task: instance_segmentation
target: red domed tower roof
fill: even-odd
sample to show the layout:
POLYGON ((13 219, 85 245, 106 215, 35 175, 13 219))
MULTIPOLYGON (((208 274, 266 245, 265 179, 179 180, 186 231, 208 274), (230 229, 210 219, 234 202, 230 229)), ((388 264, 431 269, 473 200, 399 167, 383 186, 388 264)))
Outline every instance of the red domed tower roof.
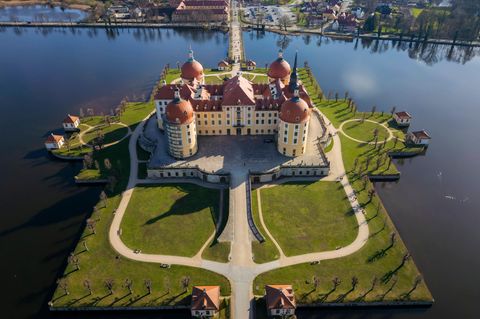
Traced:
POLYGON ((192 50, 190 50, 189 53, 189 59, 182 65, 181 70, 181 77, 182 79, 193 80, 195 79, 200 80, 203 78, 203 67, 199 62, 194 59, 192 50))
POLYGON ((279 116, 281 120, 287 123, 299 124, 308 121, 310 115, 310 111, 308 105, 304 100, 299 97, 298 87, 295 88, 294 96, 290 99, 284 102, 281 107, 279 116))
POLYGON ((188 124, 192 122, 194 117, 194 113, 193 108, 191 104, 188 100, 184 100, 180 98, 179 92, 177 89, 175 92, 175 98, 167 105, 166 110, 166 117, 167 121, 173 124, 188 124))
POLYGON ((290 75, 291 69, 289 63, 284 59, 283 58, 283 51, 280 50, 279 53, 278 58, 273 62, 271 64, 268 71, 267 75, 271 78, 278 79, 282 79, 287 77, 290 75))

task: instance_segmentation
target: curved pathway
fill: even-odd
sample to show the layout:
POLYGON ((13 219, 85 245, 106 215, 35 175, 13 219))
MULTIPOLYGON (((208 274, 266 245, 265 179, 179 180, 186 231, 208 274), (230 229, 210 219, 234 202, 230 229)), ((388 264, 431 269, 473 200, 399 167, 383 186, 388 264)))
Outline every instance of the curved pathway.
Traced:
MULTIPOLYGON (((124 127, 127 128, 127 134, 126 134, 120 139, 110 143, 103 145, 103 148, 105 148, 118 144, 132 134, 132 132, 129 126, 121 122, 113 122, 115 123, 111 123, 111 125, 119 125, 124 127)), ((93 146, 83 140, 83 136, 90 131, 96 128, 101 125, 93 126, 92 126, 85 124, 83 124, 89 127, 85 130, 79 133, 79 140, 81 145, 91 147, 93 146)))
MULTIPOLYGON (((234 211, 230 215, 234 224, 234 233, 232 243, 230 263, 223 263, 201 259, 201 253, 204 247, 196 254, 194 258, 177 256, 137 253, 123 243, 119 234, 121 223, 135 186, 139 184, 154 184, 160 182, 156 180, 144 180, 138 179, 138 164, 136 142, 142 132, 149 114, 134 130, 129 141, 130 165, 130 176, 126 190, 122 193, 122 197, 111 225, 109 233, 109 239, 112 246, 117 252, 127 258, 139 261, 182 265, 202 268, 219 273, 229 279, 232 286, 232 300, 233 318, 243 319, 252 314, 250 310, 250 303, 253 296, 253 280, 261 273, 281 267, 320 260, 337 258, 349 255, 360 249, 368 241, 369 232, 367 223, 362 210, 354 195, 354 191, 348 181, 343 164, 340 139, 333 125, 328 128, 334 137, 335 141, 333 149, 328 154, 331 165, 331 171, 342 184, 353 208, 359 225, 357 237, 351 244, 336 250, 287 257, 283 256, 278 260, 262 264, 253 263, 246 208, 245 184, 248 178, 247 171, 236 172, 232 174, 231 187, 234 211)), ((202 181, 190 180, 185 181, 202 184, 202 181)), ((176 179, 169 182, 182 182, 176 179)))
MULTIPOLYGON (((119 234, 122 220, 136 184, 154 184, 160 182, 156 180, 138 180, 138 161, 136 143, 150 114, 133 130, 129 143, 130 165, 130 174, 128 183, 112 221, 109 232, 109 240, 113 248, 120 254, 129 259, 146 262, 173 264, 203 268, 220 274, 228 278, 231 284, 232 290, 231 306, 232 310, 231 318, 238 319, 245 319, 254 317, 251 307, 251 301, 253 297, 253 280, 260 274, 281 267, 321 260, 337 258, 349 255, 359 250, 367 242, 369 235, 369 229, 364 215, 346 175, 342 157, 341 142, 336 129, 331 125, 327 128, 333 136, 334 146, 327 156, 331 164, 330 175, 324 180, 337 180, 341 182, 353 209, 359 226, 357 238, 349 245, 336 250, 287 257, 283 255, 279 260, 261 264, 254 264, 252 256, 251 241, 246 211, 246 184, 248 180, 248 172, 246 168, 237 170, 231 172, 230 198, 232 210, 228 213, 233 225, 233 236, 229 263, 223 263, 201 259, 201 253, 207 243, 202 248, 193 258, 167 255, 136 253, 124 244, 119 234)), ((232 38, 240 43, 235 43, 231 55, 237 57, 242 55, 240 27, 238 19, 238 1, 232 0, 233 19, 231 24, 232 32, 232 38)), ((234 63, 230 74, 235 75, 240 69, 240 63, 234 63)), ((189 182, 201 184, 201 181, 188 180, 189 182)), ((177 183, 183 181, 180 179, 174 179, 177 183)), ((162 179, 161 183, 170 182, 162 179)), ((262 220, 262 225, 267 230, 262 220)), ((321 112, 315 109, 322 116, 321 112)))
MULTIPOLYGON (((374 145, 375 143, 376 142, 366 141, 360 140, 350 136, 343 130, 343 126, 348 123, 351 122, 360 122, 363 120, 359 119, 351 119, 345 121, 341 123, 339 128, 338 131, 340 132, 346 137, 354 141, 359 143, 366 144, 374 145)), ((388 126, 383 123, 367 119, 364 120, 364 121, 376 124, 383 127, 387 131, 389 135, 386 141, 377 141, 376 145, 377 144, 382 144, 387 142, 391 140, 394 136, 393 132, 392 131, 388 126)))

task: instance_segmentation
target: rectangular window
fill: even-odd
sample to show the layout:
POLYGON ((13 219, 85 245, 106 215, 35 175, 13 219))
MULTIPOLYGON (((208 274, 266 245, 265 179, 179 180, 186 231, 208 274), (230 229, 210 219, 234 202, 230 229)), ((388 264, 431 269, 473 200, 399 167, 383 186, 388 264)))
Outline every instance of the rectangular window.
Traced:
POLYGON ((284 143, 287 143, 287 137, 284 137, 284 143))
POLYGON ((288 131, 286 130, 284 133, 285 136, 288 135, 288 131))
POLYGON ((251 120, 248 120, 248 125, 251 125, 251 120))
POLYGON ((271 119, 268 119, 268 124, 271 124, 271 119))
POLYGON ((204 114, 204 118, 207 118, 207 114, 205 112, 204 114))
POLYGON ((221 125, 222 123, 222 121, 220 120, 218 120, 218 125, 221 125))
POLYGON ((293 141, 293 144, 297 144, 297 140, 296 137, 293 141))
POLYGON ((215 126, 215 121, 214 120, 211 121, 213 126, 214 124, 215 126))
POLYGON ((258 125, 259 124, 259 120, 257 118, 256 120, 256 124, 258 125))
POLYGON ((204 121, 205 125, 208 125, 208 121, 206 120, 204 121))
POLYGON ((212 133, 215 134, 215 130, 213 130, 212 133))
POLYGON ((205 134, 208 134, 208 130, 207 131, 206 129, 205 134))
POLYGON ((228 112, 227 114, 227 118, 230 118, 230 114, 228 112))
POLYGON ((227 125, 230 125, 230 121, 228 119, 227 121, 227 125))
POLYGON ((275 118, 274 120, 274 124, 277 124, 277 120, 275 118))
POLYGON ((265 122, 262 118, 261 123, 261 124, 265 124, 263 123, 265 122))
POLYGON ((267 114, 270 116, 268 117, 272 117, 272 113, 267 114))

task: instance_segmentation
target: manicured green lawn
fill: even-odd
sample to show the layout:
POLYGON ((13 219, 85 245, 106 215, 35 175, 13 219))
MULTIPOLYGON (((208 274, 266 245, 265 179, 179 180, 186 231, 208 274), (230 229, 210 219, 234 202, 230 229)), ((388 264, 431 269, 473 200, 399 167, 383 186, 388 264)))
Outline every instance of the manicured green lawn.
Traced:
MULTIPOLYGON (((401 296, 412 288, 415 280, 420 273, 411 259, 406 262, 404 266, 400 267, 403 256, 408 252, 398 233, 394 245, 389 248, 391 234, 396 231, 394 226, 379 199, 375 196, 370 203, 368 199, 367 190, 362 190, 362 182, 357 179, 351 178, 350 180, 357 191, 359 202, 366 208, 368 224, 370 232, 370 237, 365 246, 353 254, 342 258, 321 261, 319 265, 302 264, 271 271, 258 276, 254 283, 254 293, 259 295, 263 293, 263 286, 268 283, 292 283, 299 303, 325 302, 381 301, 381 296, 396 282, 392 289, 383 299, 384 301, 399 300, 401 296), (350 290, 352 286, 351 281, 354 276, 358 278, 358 286, 342 300, 337 299, 350 290), (332 289, 332 281, 337 276, 342 282, 338 288, 327 296, 325 294, 332 289), (314 291, 313 277, 319 278, 319 287, 314 291), (365 295, 370 290, 374 277, 378 280, 372 291, 365 295), (388 273, 397 269, 394 276, 388 279, 388 273)), ((423 281, 414 292, 409 296, 410 300, 423 301, 430 301, 432 297, 426 285, 423 281)))
MULTIPOLYGON (((100 202, 90 218, 95 221, 95 235, 89 228, 85 229, 74 251, 79 262, 80 269, 75 271, 75 266, 68 265, 61 279, 66 281, 69 294, 65 295, 61 286, 57 288, 52 298, 55 307, 114 306, 152 306, 188 304, 192 285, 220 285, 222 295, 230 295, 230 286, 228 280, 222 276, 209 271, 197 268, 172 265, 170 269, 161 268, 158 264, 133 261, 119 256, 112 248, 108 239, 108 233, 114 211, 118 206, 121 197, 120 193, 125 189, 129 174, 129 163, 128 148, 129 138, 113 146, 94 153, 94 158, 98 161, 103 174, 114 177, 114 184, 107 186, 105 190, 109 196, 106 207, 100 202), (133 281, 133 294, 129 295, 124 283, 127 278, 133 281), (105 280, 112 280, 114 293, 110 295, 105 286, 105 280), (148 295, 144 280, 152 280, 152 293, 148 295), (186 292, 180 284, 184 278, 189 278, 189 283, 186 292), (85 280, 89 280, 92 290, 91 296, 84 285, 85 280), (105 168, 104 161, 107 157, 113 165, 111 169, 105 168), (84 240, 88 246, 87 252, 83 245, 84 240)), ((153 109, 153 103, 130 103, 122 117, 123 122, 133 127, 153 109)))
POLYGON ((280 255, 278 250, 272 241, 268 236, 260 222, 259 215, 258 206, 258 202, 257 189, 253 190, 251 195, 252 201, 252 211, 255 224, 265 239, 266 240, 262 243, 255 241, 252 242, 252 246, 253 258, 256 263, 263 263, 271 261, 278 259, 280 255))
POLYGON ((202 258, 206 259, 226 263, 224 262, 228 262, 230 253, 231 243, 229 242, 219 242, 218 238, 222 233, 227 223, 229 214, 228 215, 229 209, 229 190, 227 189, 222 190, 223 194, 223 220, 220 220, 218 215, 215 216, 215 224, 217 225, 221 223, 217 229, 218 230, 212 242, 205 249, 202 254, 202 258))
POLYGON ((228 258, 230 253, 231 243, 229 242, 220 242, 216 241, 213 243, 205 249, 202 255, 202 258, 206 259, 225 263, 228 262, 228 258))
POLYGON ((214 231, 215 227, 214 219, 219 212, 219 191, 188 184, 178 184, 176 185, 140 186, 135 189, 122 222, 122 239, 127 246, 133 249, 140 249, 145 253, 149 253, 184 256, 192 256, 196 254, 214 231))
POLYGON ((133 261, 120 256, 111 248, 108 238, 108 233, 113 214, 113 209, 117 207, 120 200, 120 195, 116 195, 107 199, 107 208, 101 202, 97 206, 98 210, 90 217, 97 221, 95 226, 96 234, 92 234, 91 230, 86 228, 75 250, 76 256, 79 262, 80 270, 75 270, 75 265, 68 265, 64 273, 69 295, 64 295, 64 290, 58 286, 52 299, 56 307, 66 306, 70 307, 101 306, 153 306, 187 304, 192 285, 220 285, 222 295, 230 295, 230 286, 228 280, 222 276, 209 271, 196 268, 172 265, 171 268, 161 268, 158 264, 133 261), (128 290, 124 287, 124 283, 127 278, 133 281, 133 294, 128 296, 128 290), (109 279, 113 280, 113 292, 110 296, 104 282, 109 279), (144 284, 145 280, 152 280, 152 293, 149 295, 144 284), (181 282, 184 277, 190 278, 187 292, 182 287, 181 282), (89 280, 93 294, 89 295, 84 285, 85 280, 89 280), (88 251, 84 250, 83 241, 87 243, 88 251))
POLYGON ((353 122, 348 122, 343 125, 343 129, 346 134, 351 137, 362 141, 369 142, 373 142, 375 138, 374 133, 376 129, 378 133, 378 141, 381 142, 386 138, 388 138, 389 134, 387 130, 382 126, 378 124, 367 121, 362 122, 360 121, 351 121, 353 122))
POLYGON ((104 125, 95 128, 85 133, 83 139, 85 143, 89 143, 97 139, 100 133, 104 133, 103 144, 107 144, 115 142, 125 137, 128 133, 128 129, 121 125, 113 123, 109 125, 104 125))
MULTIPOLYGON (((385 153, 404 149, 405 145, 399 141, 394 147, 394 141, 389 141, 382 150, 375 149, 370 145, 362 145, 340 135, 345 166, 350 182, 356 193, 360 204, 365 209, 370 233, 370 237, 366 244, 358 251, 346 257, 322 261, 319 265, 302 264, 271 271, 257 277, 254 283, 254 293, 259 295, 263 293, 263 287, 266 283, 283 282, 293 284, 299 303, 326 302, 396 301, 400 300, 431 301, 432 297, 426 285, 423 281, 408 296, 404 295, 413 287, 415 280, 420 274, 414 262, 411 258, 402 264, 403 258, 408 252, 380 200, 375 194, 370 200, 369 192, 374 188, 368 180, 365 185, 358 173, 366 173, 354 168, 355 158, 359 158, 362 165, 369 156, 374 163, 379 156, 385 157, 385 153), (332 280, 336 277, 340 279, 342 283, 332 292, 332 280), (358 278, 358 285, 352 290, 352 277, 358 278), (319 278, 319 285, 316 291, 313 283, 314 277, 319 278), (392 246, 391 241, 392 233, 396 234, 392 246), (376 277, 378 283, 371 285, 376 277)), ((337 129, 340 123, 351 118, 358 118, 362 114, 350 112, 345 101, 321 101, 315 96, 313 101, 328 118, 337 129)), ((392 165, 388 168, 388 161, 384 161, 378 169, 371 165, 368 174, 387 174, 399 171, 392 165)), ((368 118, 381 122, 389 120, 390 114, 375 113, 368 118)), ((312 83, 304 78, 304 82, 312 83)), ((308 91, 313 92, 312 86, 308 91)))
POLYGON ((286 256, 290 256, 336 249, 350 244, 355 238, 358 232, 356 220, 352 213, 352 209, 342 186, 336 182, 316 182, 312 183, 289 183, 260 189, 263 217, 267 228, 280 245, 286 256))
POLYGON ((78 175, 76 177, 77 179, 84 180, 94 180, 104 178, 101 173, 100 170, 94 169, 82 169, 78 175))

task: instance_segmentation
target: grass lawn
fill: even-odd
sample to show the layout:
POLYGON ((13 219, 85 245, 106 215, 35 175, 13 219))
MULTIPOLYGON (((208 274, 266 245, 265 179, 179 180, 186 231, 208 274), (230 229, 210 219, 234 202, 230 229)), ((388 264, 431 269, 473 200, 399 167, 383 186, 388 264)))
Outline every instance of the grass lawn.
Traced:
POLYGON ((60 149, 54 150, 51 152, 61 156, 76 157, 81 157, 86 154, 92 151, 92 148, 91 148, 87 146, 79 146, 77 147, 71 147, 69 151, 67 147, 63 147, 60 149))
POLYGON ((105 177, 101 174, 100 170, 94 169, 82 169, 76 177, 77 179, 84 180, 94 180, 103 178, 105 177))
POLYGON ((103 144, 107 144, 115 142, 125 137, 128 133, 128 129, 121 125, 113 123, 109 125, 103 125, 95 128, 89 131, 84 135, 83 139, 85 143, 89 143, 95 140, 98 136, 98 134, 103 133, 104 135, 103 144))
POLYGON ((219 220, 219 216, 215 215, 215 224, 222 223, 219 227, 215 237, 210 245, 206 247, 202 254, 202 258, 215 261, 222 262, 228 262, 228 258, 230 253, 231 243, 229 242, 220 242, 217 240, 220 235, 223 231, 227 223, 229 214, 229 190, 224 188, 223 193, 223 215, 224 217, 222 221, 219 220))
POLYGON ((188 184, 176 184, 178 185, 140 186, 135 189, 122 222, 122 239, 126 245, 133 249, 141 249, 143 253, 150 253, 186 256, 194 256, 215 230, 215 219, 219 212, 219 191, 188 184))
MULTIPOLYGON (((75 271, 75 266, 71 265, 67 266, 60 281, 67 283, 69 294, 65 295, 62 287, 58 286, 52 298, 55 307, 110 306, 152 306, 189 304, 189 294, 193 285, 220 285, 222 295, 230 295, 230 286, 228 280, 222 276, 209 271, 191 267, 177 266, 173 265, 167 269, 161 268, 158 264, 138 262, 121 257, 112 248, 108 239, 108 233, 113 215, 113 210, 118 206, 121 197, 120 193, 125 189, 129 173, 128 138, 111 147, 95 152, 93 157, 98 161, 103 174, 115 176, 116 183, 106 188, 108 196, 106 207, 100 202, 90 218, 96 221, 95 226, 96 234, 92 234, 91 229, 85 229, 74 252, 78 260, 80 269, 75 271), (133 294, 129 295, 124 283, 127 278, 133 281, 133 294), (113 294, 109 294, 105 286, 105 280, 113 280, 113 294), (144 284, 145 280, 152 280, 152 293, 148 295, 144 284), (109 170, 104 167, 104 158, 110 158, 113 168, 109 170), (181 283, 185 277, 189 277, 189 284, 186 292, 181 283), (92 290, 91 296, 84 285, 85 280, 89 280, 92 290), (88 251, 83 247, 83 242, 87 243, 88 251)), ((153 103, 130 103, 122 117, 123 122, 133 127, 153 109, 153 103)))
MULTIPOLYGON (((360 204, 365 209, 370 233, 370 237, 368 241, 360 250, 353 254, 342 258, 322 261, 319 265, 301 264, 268 272, 256 277, 254 285, 254 293, 258 295, 263 294, 263 287, 266 283, 279 282, 287 282, 293 284, 299 303, 328 302, 396 301, 398 300, 431 301, 432 297, 426 285, 423 281, 418 284, 416 289, 411 291, 415 281, 421 275, 412 258, 403 263, 403 259, 408 252, 380 200, 375 194, 370 200, 368 192, 373 189, 373 185, 368 181, 365 185, 359 175, 359 171, 354 169, 355 158, 359 158, 362 165, 367 157, 374 159, 379 156, 385 156, 386 152, 405 149, 405 145, 401 142, 394 146, 394 141, 389 141, 382 150, 374 149, 369 145, 362 145, 340 135, 345 165, 350 181, 356 193, 360 204), (334 291, 332 281, 336 277, 341 279, 341 283, 334 291), (319 278, 319 287, 315 290, 313 277, 319 278), (358 278, 358 283, 352 290, 352 277, 358 278), (396 235, 392 245, 391 237, 394 232, 396 235), (372 284, 376 278, 376 285, 372 284)), ((313 99, 316 105, 328 118, 337 129, 340 123, 351 118, 362 116, 349 111, 345 101, 320 101, 316 95, 313 99)), ((383 163, 377 170, 372 165, 368 171, 369 174, 398 172, 393 164, 387 169, 387 163, 383 163)), ((370 119, 376 118, 380 123, 390 119, 390 114, 375 113, 370 119)), ((307 88, 310 92, 314 91, 312 87, 307 88)))
POLYGON ((86 228, 80 239, 79 243, 75 250, 75 254, 79 262, 80 270, 75 270, 75 265, 68 265, 64 273, 63 281, 67 281, 69 295, 64 295, 64 290, 58 286, 52 299, 56 307, 66 306, 70 307, 101 306, 152 306, 188 304, 192 285, 215 285, 220 284, 222 295, 230 295, 230 288, 228 280, 222 276, 209 271, 196 268, 172 265, 169 269, 161 268, 158 264, 133 261, 120 256, 112 249, 108 240, 108 232, 113 215, 112 210, 117 207, 120 200, 119 194, 107 199, 107 208, 101 204, 97 205, 98 209, 91 218, 97 220, 95 228, 97 234, 92 234, 90 230, 86 228), (133 294, 128 295, 128 291, 123 285, 126 278, 133 280, 133 294), (109 294, 104 283, 109 279, 113 280, 113 295, 109 294), (145 280, 152 280, 152 294, 148 295, 144 284, 145 280), (182 287, 181 282, 184 277, 190 278, 189 286, 186 293, 182 287), (90 296, 84 285, 84 280, 89 280, 92 288, 92 293, 90 296), (84 251, 83 241, 87 243, 88 251, 84 251))
POLYGON ((358 232, 356 220, 352 213, 352 210, 342 186, 336 182, 316 182, 312 183, 289 183, 260 189, 263 216, 266 226, 277 241, 284 252, 288 256, 331 250, 348 245, 354 240, 358 232))
POLYGON ((252 246, 253 258, 256 263, 263 263, 271 261, 278 259, 280 255, 278 250, 270 238, 268 237, 266 232, 260 222, 259 215, 258 206, 258 202, 257 189, 253 189, 251 194, 252 206, 252 211, 255 224, 265 239, 266 240, 262 243, 255 241, 252 242, 252 246))
POLYGON ((360 121, 353 121, 344 124, 343 129, 346 134, 351 137, 360 140, 368 142, 373 142, 375 138, 374 136, 374 132, 377 128, 378 134, 378 141, 381 142, 386 138, 388 138, 389 134, 387 130, 382 126, 378 124, 367 121, 362 122, 360 121))
POLYGON ((334 144, 334 140, 332 139, 331 139, 328 145, 327 146, 326 148, 325 146, 324 152, 326 153, 330 152, 333 148, 334 144))
POLYGON ((425 9, 419 8, 411 8, 410 10, 414 18, 418 18, 423 11, 425 9))

